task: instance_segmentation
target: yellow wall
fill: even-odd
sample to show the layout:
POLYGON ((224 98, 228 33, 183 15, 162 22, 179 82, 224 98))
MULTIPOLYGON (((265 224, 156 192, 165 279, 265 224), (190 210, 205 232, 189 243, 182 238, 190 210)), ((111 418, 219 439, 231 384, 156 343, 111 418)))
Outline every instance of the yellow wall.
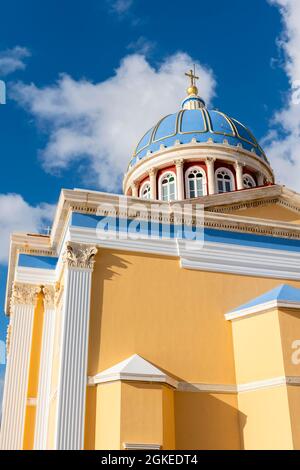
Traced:
POLYGON ((111 383, 103 384, 97 386, 97 407, 95 411, 96 413, 95 440, 95 450, 103 450, 107 449, 112 450, 116 450, 120 449, 121 435, 120 437, 121 427, 121 382, 115 382, 111 383))
POLYGON ((189 392, 175 392, 175 415, 176 437, 176 448, 179 450, 214 450, 240 449, 240 441, 239 420, 243 420, 243 416, 237 409, 237 396, 234 394, 220 394, 189 392))
POLYGON ((235 355, 236 376, 238 384, 268 379, 284 375, 284 365, 282 351, 280 328, 277 310, 275 310, 241 318, 232 322, 233 334, 233 339, 235 355))
POLYGON ((291 425, 293 438, 294 450, 300 450, 300 393, 300 386, 287 386, 288 395, 288 399, 291 419, 291 425))
MULTIPOLYGON (((300 339, 300 320, 299 311, 288 309, 274 310, 262 312, 236 320, 232 321, 237 383, 253 382, 287 376, 299 376, 299 364, 293 364, 292 356, 295 351, 292 347, 294 341, 300 339)), ((246 449, 300 449, 300 428, 299 424, 300 408, 300 387, 282 385, 277 387, 264 389, 248 392, 239 393, 238 401, 239 411, 247 417, 243 431, 243 444, 246 449)))
POLYGON ((96 264, 93 279, 88 374, 92 376, 136 353, 183 381, 209 383, 235 383, 235 375, 231 323, 224 320, 224 314, 236 307, 278 285, 278 280, 188 270, 180 268, 178 259, 106 250, 100 250, 96 264))
POLYGON ((242 430, 243 440, 242 444, 245 450, 279 450, 284 449, 286 450, 293 449, 293 442, 289 411, 288 395, 286 386, 280 386, 278 387, 258 390, 253 392, 240 393, 238 398, 239 410, 245 418, 244 422, 241 426, 242 430))
POLYGON ((279 309, 279 320, 281 336, 281 340, 283 357, 285 370, 285 374, 288 376, 300 376, 300 353, 297 354, 293 357, 297 350, 300 350, 300 342, 297 348, 293 348, 293 343, 300 341, 300 311, 291 309, 279 309), (297 363, 295 363, 295 359, 297 363))
POLYGON ((121 446, 125 443, 130 443, 163 444, 163 401, 162 396, 163 394, 161 385, 137 383, 126 383, 122 382, 121 431, 121 446))

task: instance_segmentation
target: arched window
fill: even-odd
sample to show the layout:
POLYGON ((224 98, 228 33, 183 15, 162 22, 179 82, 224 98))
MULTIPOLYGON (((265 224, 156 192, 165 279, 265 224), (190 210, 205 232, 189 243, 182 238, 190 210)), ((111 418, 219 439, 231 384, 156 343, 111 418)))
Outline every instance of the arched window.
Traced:
POLYGON ((176 177, 174 173, 172 172, 165 172, 160 178, 159 191, 160 189, 160 199, 164 201, 171 201, 176 199, 176 177))
POLYGON ((145 199, 151 199, 151 190, 150 183, 147 181, 141 186, 140 191, 140 198, 145 199))
POLYGON ((235 189, 234 182, 234 180, 232 172, 226 168, 219 168, 216 172, 216 180, 218 193, 224 193, 232 191, 235 189))
POLYGON ((243 180, 244 188, 249 189, 256 187, 256 183, 254 179, 251 175, 248 174, 244 174, 243 176, 243 180))
POLYGON ((207 190, 206 177, 204 172, 201 168, 197 167, 193 167, 188 169, 186 173, 186 194, 187 198, 195 198, 203 196, 207 194, 207 190))

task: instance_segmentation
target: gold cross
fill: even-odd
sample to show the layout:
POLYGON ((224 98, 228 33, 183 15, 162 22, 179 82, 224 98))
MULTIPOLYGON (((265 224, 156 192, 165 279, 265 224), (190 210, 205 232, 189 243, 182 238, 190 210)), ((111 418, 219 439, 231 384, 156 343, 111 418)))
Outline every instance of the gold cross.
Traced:
POLYGON ((196 85, 195 81, 199 79, 199 77, 195 75, 195 64, 194 66, 194 70, 191 69, 189 73, 185 73, 186 76, 190 78, 191 82, 191 86, 195 86, 196 85))

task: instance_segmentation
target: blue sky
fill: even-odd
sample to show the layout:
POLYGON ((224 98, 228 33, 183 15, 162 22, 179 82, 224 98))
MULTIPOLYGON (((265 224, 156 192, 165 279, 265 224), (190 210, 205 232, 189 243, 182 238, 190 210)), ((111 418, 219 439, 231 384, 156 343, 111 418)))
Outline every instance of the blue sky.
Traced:
MULTIPOLYGON (((0 306, 4 301, 8 233, 12 230, 38 230, 48 225, 61 188, 82 187, 120 192, 121 175, 139 137, 163 115, 177 110, 185 93, 185 70, 195 61, 200 77, 199 90, 211 105, 246 123, 266 147, 282 182, 297 189, 297 181, 293 175, 300 167, 294 149, 299 140, 299 108, 291 105, 291 86, 300 74, 300 59, 296 49, 300 50, 299 30, 293 22, 293 17, 299 17, 298 0, 204 1, 185 3, 180 1, 154 0, 150 2, 135 0, 43 0, 11 0, 1 4, 0 59, 0 79, 6 80, 8 95, 7 104, 0 107, 0 150, 2 169, 0 173, 0 263, 0 306)), ((0 340, 5 338, 6 319, 0 314, 0 340)), ((0 378, 5 368, 0 365, 0 378)))

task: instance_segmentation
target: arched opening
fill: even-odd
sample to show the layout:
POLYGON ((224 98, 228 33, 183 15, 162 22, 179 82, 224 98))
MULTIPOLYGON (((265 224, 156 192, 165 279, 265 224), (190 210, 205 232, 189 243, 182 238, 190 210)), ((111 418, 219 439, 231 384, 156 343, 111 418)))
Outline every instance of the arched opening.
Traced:
POLYGON ((163 201, 171 201, 176 199, 176 175, 172 172, 168 171, 170 172, 163 173, 160 178, 159 181, 159 198, 163 201))
POLYGON ((142 185, 140 189, 140 198, 145 199, 151 199, 151 187, 149 181, 148 181, 143 184, 142 185))
POLYGON ((195 198, 207 195, 207 184, 206 177, 205 173, 202 168, 198 167, 192 167, 187 170, 185 175, 186 187, 186 198, 195 198))
POLYGON ((215 174, 216 178, 216 182, 218 193, 224 193, 233 191, 235 189, 234 178, 233 174, 229 169, 225 168, 220 168, 216 170, 215 174))
POLYGON ((244 174, 243 177, 243 184, 245 189, 250 189, 256 187, 256 183, 254 179, 251 175, 247 174, 244 174))

